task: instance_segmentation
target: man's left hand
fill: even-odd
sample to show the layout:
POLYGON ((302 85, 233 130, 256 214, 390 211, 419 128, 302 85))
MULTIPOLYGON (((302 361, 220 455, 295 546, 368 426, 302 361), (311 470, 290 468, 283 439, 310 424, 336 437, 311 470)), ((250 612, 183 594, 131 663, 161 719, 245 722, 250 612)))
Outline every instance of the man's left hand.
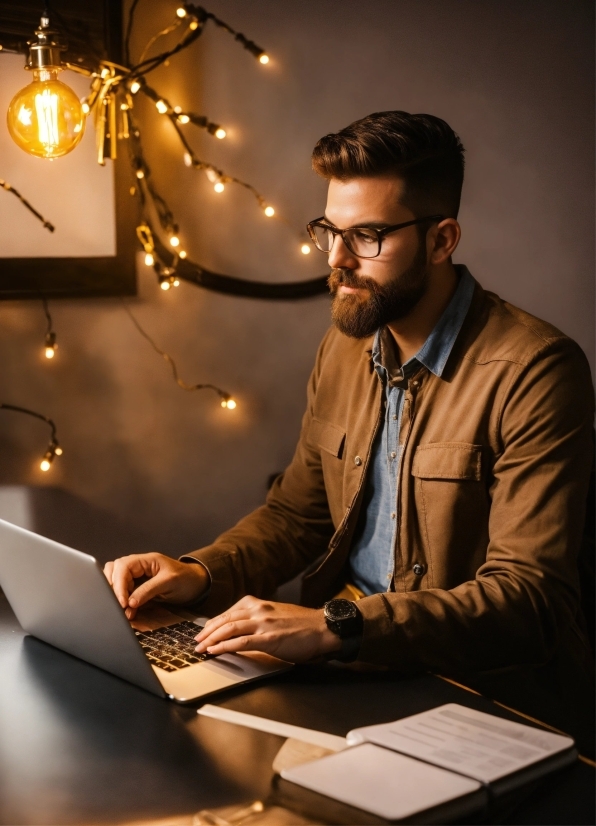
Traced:
POLYGON ((341 639, 327 628, 322 609, 311 609, 296 605, 261 600, 247 595, 224 613, 208 621, 204 629, 196 638, 199 643, 196 650, 200 653, 220 654, 236 652, 261 651, 290 662, 306 662, 340 650, 341 639))

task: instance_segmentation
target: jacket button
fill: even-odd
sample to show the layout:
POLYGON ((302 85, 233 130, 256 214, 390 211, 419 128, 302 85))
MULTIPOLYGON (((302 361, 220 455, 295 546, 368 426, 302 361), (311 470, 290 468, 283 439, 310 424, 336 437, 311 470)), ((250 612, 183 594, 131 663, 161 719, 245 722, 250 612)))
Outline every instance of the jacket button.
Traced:
POLYGON ((356 456, 354 459, 354 462, 356 466, 360 466, 362 464, 362 460, 360 456, 356 456))
POLYGON ((415 563, 417 564, 414 564, 412 569, 414 574, 417 576, 421 576, 424 574, 425 570, 425 566, 419 563, 415 563))

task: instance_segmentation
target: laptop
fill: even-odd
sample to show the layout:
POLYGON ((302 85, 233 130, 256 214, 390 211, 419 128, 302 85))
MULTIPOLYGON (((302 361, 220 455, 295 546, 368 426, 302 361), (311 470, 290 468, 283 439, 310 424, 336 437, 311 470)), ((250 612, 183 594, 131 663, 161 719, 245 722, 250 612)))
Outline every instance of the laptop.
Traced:
POLYGON ((196 654, 194 636, 203 628, 201 621, 161 610, 164 623, 129 622, 95 558, 0 519, 0 584, 22 628, 39 639, 164 698, 184 703, 251 681, 261 679, 291 668, 291 664, 260 652, 213 656, 196 654))

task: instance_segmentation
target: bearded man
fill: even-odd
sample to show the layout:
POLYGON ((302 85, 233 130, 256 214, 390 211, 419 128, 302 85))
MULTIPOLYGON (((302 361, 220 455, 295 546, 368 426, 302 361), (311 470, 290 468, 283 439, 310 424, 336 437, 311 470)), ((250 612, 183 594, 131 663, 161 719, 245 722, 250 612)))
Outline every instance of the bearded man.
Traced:
POLYGON ((460 238, 458 215, 464 168, 464 148, 454 131, 440 118, 395 111, 374 114, 318 141, 313 154, 313 169, 329 181, 325 215, 307 225, 315 245, 329 257, 333 325, 321 343, 308 387, 308 402, 294 459, 272 487, 265 504, 206 547, 177 561, 156 553, 129 556, 107 564, 105 572, 129 618, 151 597, 186 604, 203 597, 201 612, 213 617, 197 637, 198 651, 214 654, 260 650, 297 663, 323 657, 393 668, 405 674, 426 671, 468 675, 526 668, 548 677, 551 692, 577 698, 588 684, 591 658, 582 627, 576 559, 581 536, 592 455, 593 398, 589 366, 580 348, 557 329, 483 290, 465 267, 451 262, 460 238), (271 601, 278 586, 304 571, 301 606, 271 601))

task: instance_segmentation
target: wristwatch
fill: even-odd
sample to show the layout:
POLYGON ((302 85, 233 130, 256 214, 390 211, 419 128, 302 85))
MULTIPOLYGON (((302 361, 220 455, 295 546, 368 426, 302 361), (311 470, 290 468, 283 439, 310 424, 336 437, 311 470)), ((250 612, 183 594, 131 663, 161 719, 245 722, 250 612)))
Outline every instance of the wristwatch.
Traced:
POLYGON ((361 643, 363 628, 363 618, 361 613, 354 602, 344 599, 333 599, 324 604, 324 614, 327 627, 342 640, 340 652, 334 652, 331 658, 346 662, 355 660, 361 643))

